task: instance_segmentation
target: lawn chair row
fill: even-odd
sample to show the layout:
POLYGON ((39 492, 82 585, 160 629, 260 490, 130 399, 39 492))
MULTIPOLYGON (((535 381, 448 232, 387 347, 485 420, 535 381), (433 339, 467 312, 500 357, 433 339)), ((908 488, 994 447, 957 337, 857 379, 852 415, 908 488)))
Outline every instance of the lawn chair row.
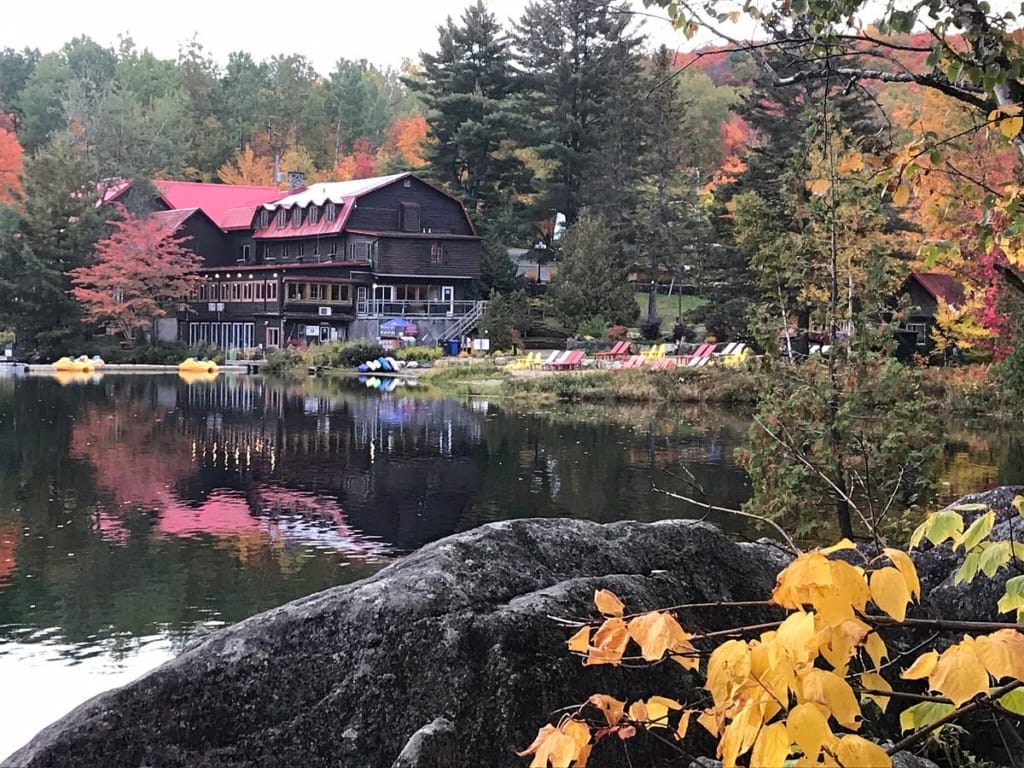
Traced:
POLYGON ((573 350, 561 352, 556 351, 551 353, 548 358, 541 363, 541 367, 546 370, 566 370, 581 369, 585 354, 584 350, 573 350))
POLYGON ((731 367, 737 366, 746 361, 752 354, 751 349, 743 342, 731 342, 718 345, 708 343, 701 345, 691 354, 680 358, 680 365, 688 367, 701 367, 710 363, 721 363, 731 367))

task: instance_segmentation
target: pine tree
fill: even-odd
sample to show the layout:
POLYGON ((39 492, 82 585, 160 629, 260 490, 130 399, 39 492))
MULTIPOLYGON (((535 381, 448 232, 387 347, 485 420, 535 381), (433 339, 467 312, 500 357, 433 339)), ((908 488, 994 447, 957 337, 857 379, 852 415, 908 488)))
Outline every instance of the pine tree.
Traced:
POLYGON ((712 241, 710 225, 697 189, 698 172, 693 166, 695 153, 688 134, 681 129, 686 120, 688 103, 674 74, 673 55, 664 46, 654 54, 649 73, 650 95, 644 103, 644 141, 638 164, 641 176, 637 191, 637 209, 633 215, 637 261, 646 265, 651 280, 647 314, 648 324, 657 320, 656 290, 660 272, 664 270, 677 279, 700 262, 711 249, 712 241))
POLYGON ((97 190, 87 162, 65 141, 56 141, 47 149, 25 160, 24 193, 18 203, 21 212, 13 223, 9 213, 7 225, 0 232, 0 309, 0 326, 15 329, 20 344, 43 355, 75 351, 70 348, 73 339, 82 333, 79 308, 70 295, 69 271, 86 263, 102 226, 100 211, 96 208, 97 190))
POLYGON ((620 248, 614 240, 612 231, 604 220, 584 213, 575 224, 568 228, 562 238, 562 257, 557 275, 547 294, 547 304, 550 310, 570 332, 575 332, 582 322, 600 316, 610 323, 627 325, 632 323, 639 313, 633 290, 627 281, 628 266, 620 248))
POLYGON ((615 224, 630 207, 624 196, 630 194, 635 173, 630 158, 636 156, 638 135, 637 116, 640 38, 631 33, 629 8, 606 0, 539 0, 528 5, 520 21, 514 25, 514 47, 529 95, 529 113, 538 117, 532 142, 543 165, 547 167, 547 186, 540 207, 564 213, 568 224, 575 222, 583 208, 592 206, 594 210, 607 212, 614 207, 615 224))
POLYGON ((422 74, 407 80, 409 87, 419 93, 428 110, 430 144, 427 155, 429 174, 459 198, 481 223, 493 221, 500 210, 512 208, 517 216, 504 220, 514 231, 503 233, 513 239, 523 224, 516 221, 523 213, 523 196, 532 192, 531 175, 517 153, 525 114, 517 95, 520 87, 514 76, 509 37, 481 0, 464 10, 459 25, 450 18, 439 29, 438 52, 421 54, 422 74))

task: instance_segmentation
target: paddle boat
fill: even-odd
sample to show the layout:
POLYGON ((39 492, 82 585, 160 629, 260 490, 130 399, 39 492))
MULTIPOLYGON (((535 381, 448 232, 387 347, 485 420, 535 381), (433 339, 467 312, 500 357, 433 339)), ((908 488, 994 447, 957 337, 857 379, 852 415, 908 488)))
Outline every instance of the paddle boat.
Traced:
POLYGON ((179 373, 209 373, 211 374, 219 372, 219 367, 215 362, 205 359, 197 360, 191 356, 178 365, 179 373))
POLYGON ((90 373, 105 365, 104 361, 99 356, 90 357, 83 355, 73 359, 65 356, 57 360, 54 364, 54 369, 59 372, 90 373))

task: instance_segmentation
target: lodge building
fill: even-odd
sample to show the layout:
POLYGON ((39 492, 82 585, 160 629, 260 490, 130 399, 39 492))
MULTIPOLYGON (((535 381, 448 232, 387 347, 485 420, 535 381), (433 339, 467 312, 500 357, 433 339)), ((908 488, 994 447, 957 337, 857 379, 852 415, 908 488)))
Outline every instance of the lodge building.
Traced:
POLYGON ((155 195, 133 189, 129 182, 114 184, 104 193, 103 203, 142 195, 131 203, 146 206, 203 259, 205 281, 189 302, 179 305, 177 316, 163 321, 159 337, 215 344, 224 348, 273 348, 296 342, 311 343, 339 339, 376 338, 381 323, 399 316, 416 322, 422 342, 461 336, 475 327, 485 304, 472 298, 472 287, 480 272, 482 243, 461 202, 409 172, 376 178, 306 185, 292 174, 287 192, 275 188, 154 180, 155 195))

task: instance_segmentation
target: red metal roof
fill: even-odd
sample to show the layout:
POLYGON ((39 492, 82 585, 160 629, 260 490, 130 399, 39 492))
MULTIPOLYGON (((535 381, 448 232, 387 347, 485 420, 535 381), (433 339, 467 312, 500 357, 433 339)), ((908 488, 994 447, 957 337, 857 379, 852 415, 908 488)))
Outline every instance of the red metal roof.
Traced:
POLYGON ((97 189, 101 194, 101 198, 97 201, 96 207, 111 203, 115 201, 119 198, 133 186, 133 181, 128 179, 118 178, 102 179, 97 184, 97 189))
POLYGON ((915 279, 925 291, 937 300, 941 299, 951 306, 955 307, 961 305, 965 299, 963 288, 953 275, 942 273, 911 273, 910 279, 915 279))
POLYGON ((173 210, 156 212, 152 214, 152 218, 160 223, 164 230, 165 236, 168 236, 176 232, 192 216, 197 213, 200 209, 196 208, 186 208, 173 210))
POLYGON ((171 209, 190 208, 199 208, 222 230, 248 229, 252 223, 252 218, 257 206, 279 198, 285 193, 274 187, 252 186, 164 180, 154 180, 154 184, 161 198, 171 209))

